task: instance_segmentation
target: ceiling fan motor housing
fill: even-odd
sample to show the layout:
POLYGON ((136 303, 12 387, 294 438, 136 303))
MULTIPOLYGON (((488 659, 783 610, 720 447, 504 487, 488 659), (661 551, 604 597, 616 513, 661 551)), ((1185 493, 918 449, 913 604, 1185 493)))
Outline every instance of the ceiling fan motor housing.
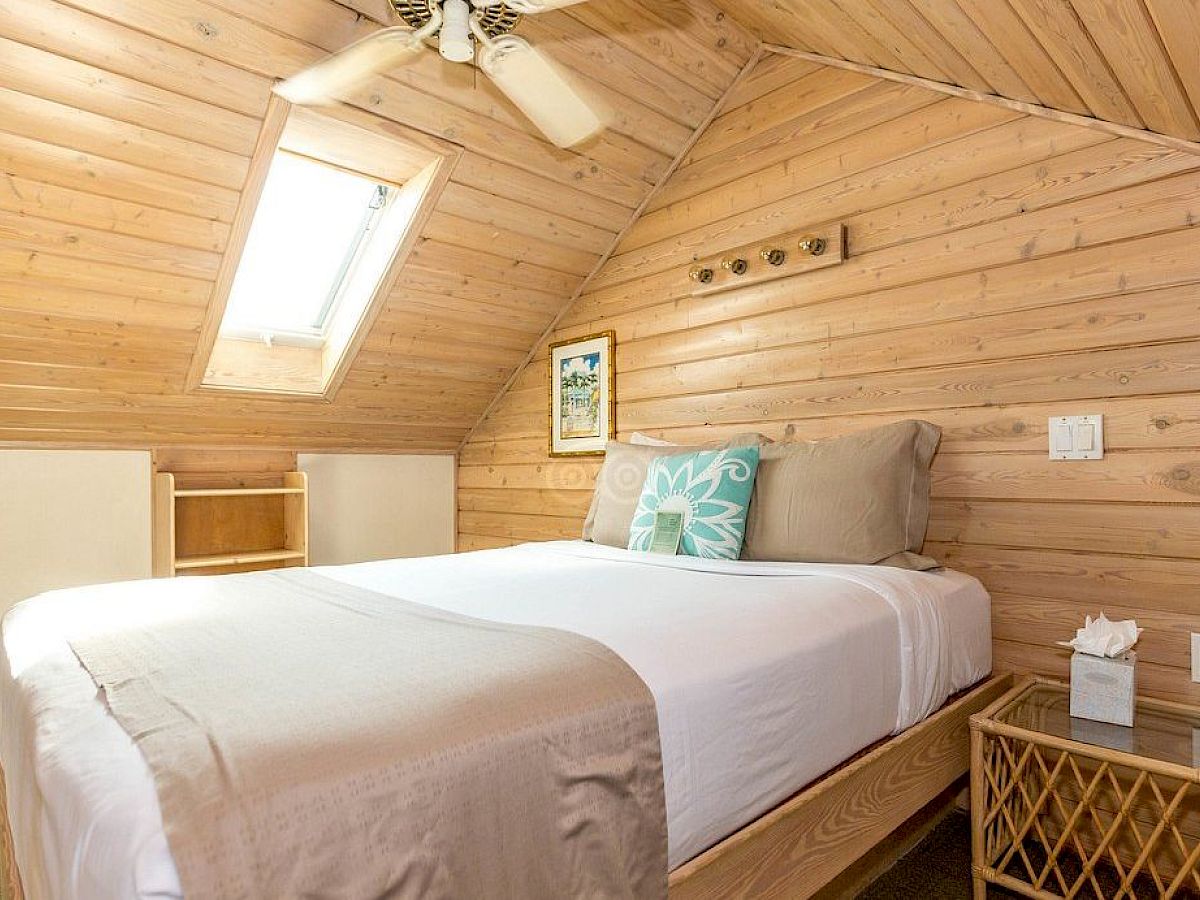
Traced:
MULTIPOLYGON (((507 34, 514 30, 522 19, 522 14, 512 9, 504 3, 500 2, 484 7, 476 7, 475 11, 480 27, 489 37, 494 38, 507 34)), ((438 7, 444 7, 444 0, 390 0, 391 5, 401 20, 415 29, 419 29, 431 20, 432 15, 430 8, 435 2, 438 7)))

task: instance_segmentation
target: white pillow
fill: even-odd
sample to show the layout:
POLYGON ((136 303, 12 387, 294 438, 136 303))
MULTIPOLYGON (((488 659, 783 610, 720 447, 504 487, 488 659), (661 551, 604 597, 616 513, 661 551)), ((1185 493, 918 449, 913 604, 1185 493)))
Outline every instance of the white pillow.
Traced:
POLYGON ((628 442, 633 445, 644 446, 679 446, 675 443, 658 439, 640 432, 634 432, 630 437, 628 442))

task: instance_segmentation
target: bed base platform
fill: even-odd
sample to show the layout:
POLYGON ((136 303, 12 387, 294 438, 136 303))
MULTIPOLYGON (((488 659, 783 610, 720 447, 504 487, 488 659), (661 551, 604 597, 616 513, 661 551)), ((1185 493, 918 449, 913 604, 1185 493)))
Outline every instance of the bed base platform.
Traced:
POLYGON ((950 699, 938 712, 899 735, 882 741, 836 768, 780 805, 672 872, 669 881, 669 900, 729 900, 733 898, 786 898, 796 900, 812 897, 970 770, 969 716, 987 707, 1011 686, 1011 674, 989 678, 950 699))
MULTIPOLYGON (((1011 686, 1011 675, 995 676, 954 697, 935 714, 901 734, 877 744, 838 767, 778 806, 670 874, 668 900, 728 900, 734 898, 786 898, 796 900, 812 897, 966 773, 969 767, 969 717, 989 705, 1011 686)), ((3 812, 3 826, 0 830, 0 887, 6 900, 23 900, 24 894, 16 863, 7 811, 6 786, 0 769, 0 808, 3 812)))

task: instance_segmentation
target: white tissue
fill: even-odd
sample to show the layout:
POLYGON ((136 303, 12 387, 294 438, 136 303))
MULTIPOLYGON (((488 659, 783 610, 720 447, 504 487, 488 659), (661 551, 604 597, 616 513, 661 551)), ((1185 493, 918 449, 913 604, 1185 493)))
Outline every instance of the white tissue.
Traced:
POLYGON ((1072 647, 1078 652, 1100 657, 1117 657, 1131 648, 1139 639, 1142 629, 1138 628, 1135 620, 1109 621, 1102 611, 1098 618, 1087 617, 1084 627, 1077 630, 1075 638, 1069 642, 1058 642, 1063 646, 1072 647))

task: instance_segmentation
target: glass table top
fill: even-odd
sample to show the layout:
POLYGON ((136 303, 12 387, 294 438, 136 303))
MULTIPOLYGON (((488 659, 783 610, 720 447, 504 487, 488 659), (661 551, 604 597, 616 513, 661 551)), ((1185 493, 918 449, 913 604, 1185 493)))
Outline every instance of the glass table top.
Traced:
POLYGON ((1035 683, 994 715, 996 720, 1005 724, 1053 736, 1187 767, 1200 768, 1200 712, 1162 707, 1142 701, 1137 702, 1133 727, 1127 727, 1070 717, 1070 691, 1066 685, 1035 683))

